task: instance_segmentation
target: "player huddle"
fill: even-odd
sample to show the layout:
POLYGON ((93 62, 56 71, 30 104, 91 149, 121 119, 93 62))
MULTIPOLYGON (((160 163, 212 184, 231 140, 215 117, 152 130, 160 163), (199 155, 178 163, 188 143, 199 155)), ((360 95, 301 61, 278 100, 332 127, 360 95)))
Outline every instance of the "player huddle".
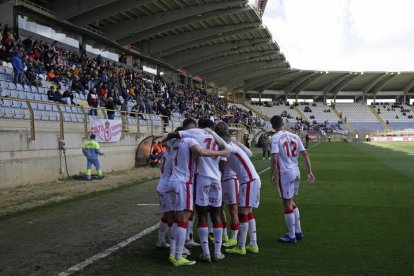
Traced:
MULTIPOLYGON (((250 158, 252 154, 250 150, 230 136, 227 125, 221 122, 216 125, 208 119, 199 119, 198 124, 192 119, 186 119, 183 123, 183 127, 168 135, 164 141, 167 148, 162 158, 160 180, 157 188, 162 214, 158 238, 156 246, 160 248, 169 247, 169 260, 174 266, 194 265, 195 261, 186 258, 191 254, 187 247, 202 245, 202 254, 197 258, 200 262, 222 261, 226 256, 222 253, 222 246, 229 247, 224 251, 229 254, 245 255, 246 252, 259 253, 256 235, 256 224, 253 213, 253 208, 259 208, 261 180, 250 158), (200 244, 193 242, 192 233, 194 218, 194 209, 198 217, 198 223, 197 227, 200 244), (227 233, 227 220, 222 205, 228 205, 231 223, 231 235, 229 240, 227 233), (210 254, 209 239, 214 242, 214 252, 210 254), (210 219, 212 224, 212 234, 209 238, 209 223, 210 219), (167 234, 169 238, 169 245, 165 241, 167 234), (246 247, 247 235, 249 235, 249 243, 246 247)), ((278 240, 285 242, 296 242, 296 237, 300 238, 304 236, 301 231, 293 232, 293 238, 290 234, 291 228, 296 223, 287 222, 289 233, 278 240)), ((300 175, 293 173, 283 179, 287 186, 300 179, 300 175)), ((273 145, 272 139, 272 154, 274 149, 274 155, 277 164, 284 157, 276 150, 277 144, 273 145)), ((289 201, 291 205, 285 204, 285 214, 287 206, 293 210, 293 194, 297 193, 298 185, 294 185, 293 192, 289 201)), ((289 159, 296 152, 306 153, 298 137, 300 145, 289 155, 289 159)), ((285 193, 282 189, 279 176, 279 190, 284 201, 285 193)), ((308 172, 308 179, 312 174, 309 161, 308 172)), ((294 158, 297 166, 297 154, 294 158)), ((272 175, 274 169, 272 164, 272 175)))

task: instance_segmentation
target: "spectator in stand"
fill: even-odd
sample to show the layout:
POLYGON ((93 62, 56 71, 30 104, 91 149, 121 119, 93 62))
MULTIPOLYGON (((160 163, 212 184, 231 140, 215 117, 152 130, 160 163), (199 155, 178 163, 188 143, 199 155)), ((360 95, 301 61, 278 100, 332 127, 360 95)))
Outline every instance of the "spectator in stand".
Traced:
POLYGON ((11 62, 13 67, 14 73, 14 83, 17 84, 17 83, 24 84, 24 63, 19 51, 15 51, 12 58, 11 57, 11 62))
POLYGON ((109 97, 106 105, 108 119, 113 120, 115 116, 115 110, 114 112, 115 108, 116 108, 112 97, 109 97))
POLYGON ((49 101, 55 101, 55 88, 54 86, 50 86, 50 88, 47 92, 47 94, 49 101))
POLYGON ((29 63, 26 72, 26 78, 29 84, 34 86, 39 87, 41 86, 41 83, 37 76, 35 69, 32 63, 29 63))
POLYGON ((93 115, 96 116, 98 115, 97 110, 99 102, 98 96, 96 93, 96 88, 92 88, 87 97, 87 101, 89 106, 93 108, 93 109, 90 110, 89 115, 93 115))
POLYGON ((63 93, 62 98, 62 99, 66 104, 71 105, 77 105, 74 101, 74 96, 72 91, 71 88, 69 88, 63 93))

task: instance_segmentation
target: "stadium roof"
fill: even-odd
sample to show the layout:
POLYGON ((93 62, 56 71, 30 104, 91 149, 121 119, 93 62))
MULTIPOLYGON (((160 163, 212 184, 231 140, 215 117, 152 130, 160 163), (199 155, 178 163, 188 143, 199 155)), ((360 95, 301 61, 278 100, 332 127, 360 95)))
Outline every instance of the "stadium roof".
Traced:
POLYGON ((379 96, 383 94, 397 96, 412 94, 414 87, 414 72, 393 73, 385 72, 326 72, 292 69, 268 30, 262 23, 259 12, 245 0, 75 0, 35 0, 35 2, 54 12, 56 19, 69 22, 80 27, 88 26, 103 32, 106 36, 121 45, 132 45, 138 48, 141 54, 158 59, 177 68, 185 69, 191 76, 199 75, 219 87, 225 87, 229 90, 259 91, 265 94, 313 96, 379 96))
POLYGON ((178 68, 184 69, 192 76, 199 75, 209 82, 213 82, 218 86, 227 85, 227 81, 236 75, 239 84, 249 77, 269 76, 272 71, 277 72, 290 68, 284 56, 280 53, 278 44, 273 41, 270 32, 262 24, 261 17, 254 7, 249 5, 247 0, 144 0, 94 0, 54 1, 37 0, 36 3, 46 7, 54 12, 57 19, 69 22, 80 27, 89 26, 102 32, 108 37, 122 45, 132 45, 138 48, 141 53, 145 55, 158 58, 178 68))

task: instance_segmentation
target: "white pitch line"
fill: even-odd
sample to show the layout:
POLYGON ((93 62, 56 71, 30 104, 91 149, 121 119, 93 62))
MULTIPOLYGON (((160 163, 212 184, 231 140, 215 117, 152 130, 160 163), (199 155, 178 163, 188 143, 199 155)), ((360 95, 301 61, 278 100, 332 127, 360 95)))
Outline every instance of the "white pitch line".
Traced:
MULTIPOLYGON (((67 276, 82 270, 87 266, 94 263, 99 260, 105 258, 110 255, 116 251, 125 247, 136 240, 141 238, 144 236, 149 234, 160 227, 158 221, 156 224, 129 238, 108 249, 89 258, 73 266, 67 270, 58 274, 58 276, 67 276)), ((137 206, 154 206, 159 204, 137 204, 137 206)), ((271 168, 269 167, 258 173, 259 175, 269 170, 271 168)), ((309 149, 313 148, 320 144, 320 142, 308 148, 309 149)))
POLYGON ((91 257, 73 266, 67 270, 58 274, 58 276, 67 276, 79 271, 83 270, 85 267, 93 263, 110 255, 116 251, 125 247, 136 240, 148 234, 159 228, 159 223, 156 223, 156 224, 131 237, 106 250, 91 257))
POLYGON ((135 206, 159 206, 159 204, 153 204, 149 203, 151 204, 138 204, 135 206))

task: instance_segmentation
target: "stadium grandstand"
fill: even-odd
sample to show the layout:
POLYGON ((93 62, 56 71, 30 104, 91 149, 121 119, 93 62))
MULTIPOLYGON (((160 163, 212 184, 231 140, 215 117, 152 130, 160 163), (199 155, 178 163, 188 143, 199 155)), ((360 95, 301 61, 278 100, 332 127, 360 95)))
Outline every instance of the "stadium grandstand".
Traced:
MULTIPOLYGON (((269 120, 275 115, 280 115, 287 129, 304 139, 319 142, 312 145, 358 145, 363 143, 342 143, 352 141, 414 141, 414 72, 360 72, 305 70, 293 68, 262 20, 268 0, 49 0, 0 0, 0 191, 10 191, 26 187, 73 180, 85 176, 85 158, 82 154, 82 146, 91 134, 95 134, 105 156, 100 159, 103 169, 115 179, 117 172, 141 168, 138 181, 160 174, 150 170, 161 162, 153 150, 168 133, 172 132, 188 118, 201 119, 227 123, 231 134, 248 146, 259 146, 259 139, 267 139, 272 129, 269 120), (319 143, 337 141, 341 143, 319 143)), ((136 225, 121 229, 116 228, 119 223, 131 220, 131 216, 111 217, 127 197, 129 212, 138 213, 131 206, 148 208, 138 222, 145 224, 160 213, 150 208, 155 183, 151 183, 151 193, 134 186, 145 199, 143 204, 136 204, 134 195, 126 193, 113 201, 105 214, 95 220, 85 217, 91 211, 100 212, 101 205, 80 204, 78 215, 83 218, 76 225, 73 220, 38 228, 36 219, 25 221, 25 241, 31 243, 51 229, 50 233, 64 233, 69 251, 59 249, 59 254, 49 254, 49 248, 60 247, 60 240, 40 240, 32 248, 19 251, 25 264, 17 263, 11 249, 1 256, 12 265, 0 263, 0 275, 68 275, 81 272, 88 266, 157 229, 158 224, 120 243, 113 236, 127 237, 136 225), (91 228, 84 232, 88 245, 86 250, 69 232, 90 224, 91 228), (32 258, 52 259, 53 265, 31 262, 32 258), (98 232, 96 225, 105 230, 98 232)), ((112 275, 145 275, 160 274, 157 262, 149 271, 112 271, 112 275)), ((272 273, 255 264, 255 269, 239 272, 248 275, 272 273)), ((330 270, 333 274, 353 274, 353 267, 338 272, 335 267, 330 270)), ((257 175, 268 172, 268 163, 260 163, 257 175)), ((328 148, 324 148, 328 163, 336 158, 328 148)), ((253 160, 255 165, 265 160, 264 152, 271 150, 263 147, 263 157, 253 160)), ((332 249, 329 254, 348 244, 348 240, 332 249)), ((5 238, 7 232, 0 222, 0 235, 5 238)), ((16 234, 7 246, 16 248, 11 242, 22 238, 16 234)), ((333 198, 332 205, 340 205, 342 198, 333 198)), ((96 187, 98 192, 119 186, 96 187)), ((370 274, 376 271, 366 269, 355 273, 370 274)), ((311 270, 312 274, 322 274, 326 271, 311 270)), ((149 241, 138 252, 148 250, 149 241)), ((99 268, 89 274, 101 275, 99 268)), ((65 220, 62 210, 57 220, 65 220)), ((350 156, 348 160, 357 161, 358 157, 350 156)), ((344 221, 335 221, 331 224, 341 225, 344 221)), ((375 174, 384 170, 381 164, 375 174)), ((343 165, 352 174, 354 169, 343 165)), ((245 215, 251 222, 253 214, 245 215)), ((56 193, 58 202, 63 195, 56 193)), ((72 192, 76 197, 83 193, 72 192)), ((354 251, 345 253, 352 257, 354 251)), ((270 265, 273 259, 265 259, 270 265)), ((294 270, 281 271, 289 274, 294 270)))
MULTIPOLYGON (((290 128, 296 131, 310 131, 322 139, 329 132, 345 135, 380 133, 384 135, 393 131, 408 131, 414 128, 412 97, 414 93, 414 72, 331 72, 304 70, 292 68, 260 18, 268 1, 245 1, 241 0, 221 1, 167 1, 159 0, 137 1, 76 1, 70 4, 66 1, 40 1, 1 1, 2 38, 0 78, 2 135, 8 127, 17 128, 16 135, 26 129, 26 139, 35 144, 45 132, 50 132, 56 126, 57 137, 52 144, 57 147, 59 140, 65 140, 65 134, 79 128, 79 141, 88 134, 93 116, 122 120, 123 137, 131 135, 142 138, 148 135, 158 135, 179 125, 185 117, 208 117, 234 124, 252 138, 260 132, 269 128, 267 121, 272 115, 283 115, 290 128), (89 100, 97 95, 97 105, 89 100)), ((73 165, 73 173, 80 169, 73 165)))

